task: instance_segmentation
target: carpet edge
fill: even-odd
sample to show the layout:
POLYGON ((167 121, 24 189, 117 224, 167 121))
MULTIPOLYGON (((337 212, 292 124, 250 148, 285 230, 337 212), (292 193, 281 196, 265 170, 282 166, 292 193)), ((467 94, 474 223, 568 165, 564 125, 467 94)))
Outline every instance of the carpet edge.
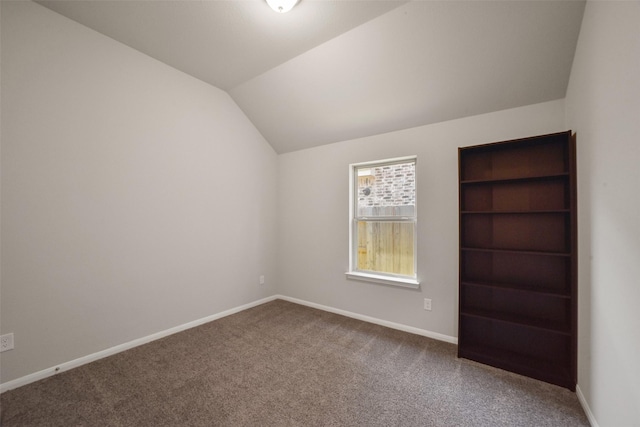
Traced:
POLYGON ((148 343, 174 334, 248 309, 278 299, 278 295, 275 295, 258 300, 192 321, 121 344, 106 349, 98 352, 94 353, 41 370, 0 384, 0 394, 72 369, 98 360, 148 343))
POLYGON ((286 301, 337 314, 363 321, 414 334, 458 345, 458 338, 419 328, 380 319, 356 313, 319 304, 295 298, 282 295, 276 295, 276 299, 281 299, 286 301))

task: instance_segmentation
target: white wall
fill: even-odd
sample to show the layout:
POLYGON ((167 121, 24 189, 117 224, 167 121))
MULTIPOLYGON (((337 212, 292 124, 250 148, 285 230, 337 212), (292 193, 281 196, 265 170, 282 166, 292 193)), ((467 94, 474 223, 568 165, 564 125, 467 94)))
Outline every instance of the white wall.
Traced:
POLYGON ((640 426, 640 316, 637 308, 640 297, 640 21, 640 2, 589 1, 586 7, 566 100, 567 126, 577 131, 579 227, 579 335, 578 384, 597 424, 601 426, 640 426))
POLYGON ((2 354, 2 383, 83 356, 275 294, 276 154, 227 94, 31 2, 2 2, 2 212, 2 282, 1 319, 2 333, 14 332, 16 349, 2 354), (268 285, 258 286, 258 275, 265 274, 268 285))
POLYGON ((278 159, 278 204, 279 220, 278 261, 279 292, 284 295, 457 338, 458 288, 458 183, 457 147, 530 136, 566 130, 564 126, 564 100, 545 103, 354 140, 280 155, 278 159), (418 238, 418 275, 422 287, 418 290, 347 280, 344 273, 348 270, 349 182, 349 163, 377 160, 417 154, 418 238), (433 310, 427 313, 423 308, 424 297, 433 299, 433 310))

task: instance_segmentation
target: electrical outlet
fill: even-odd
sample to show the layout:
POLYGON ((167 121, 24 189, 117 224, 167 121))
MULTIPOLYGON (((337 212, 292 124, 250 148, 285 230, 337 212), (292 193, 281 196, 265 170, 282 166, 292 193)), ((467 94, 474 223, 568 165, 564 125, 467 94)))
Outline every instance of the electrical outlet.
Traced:
POLYGON ((425 298, 424 301, 424 310, 431 311, 432 309, 432 300, 430 299, 425 298))
POLYGON ((3 352, 8 350, 12 350, 14 347, 14 337, 13 333, 11 333, 0 336, 0 352, 3 352))
POLYGON ((262 274, 259 278, 259 283, 260 285, 264 285, 265 283, 265 276, 263 275, 262 274))

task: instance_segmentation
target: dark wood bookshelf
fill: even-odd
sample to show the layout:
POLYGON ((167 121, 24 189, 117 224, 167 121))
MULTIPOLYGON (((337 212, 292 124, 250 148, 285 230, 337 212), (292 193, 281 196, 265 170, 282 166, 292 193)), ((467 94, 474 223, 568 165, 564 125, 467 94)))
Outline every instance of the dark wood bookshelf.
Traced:
POLYGON ((560 133, 469 147, 459 148, 460 264, 459 296, 459 337, 458 356, 470 359, 575 390, 576 380, 577 322, 575 140, 569 131, 560 133))

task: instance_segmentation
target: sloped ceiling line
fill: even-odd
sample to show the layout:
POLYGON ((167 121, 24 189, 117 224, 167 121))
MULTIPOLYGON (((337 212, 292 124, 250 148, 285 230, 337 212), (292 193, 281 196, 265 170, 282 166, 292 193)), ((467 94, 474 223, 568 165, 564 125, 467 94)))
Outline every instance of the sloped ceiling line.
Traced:
POLYGON ((340 1, 304 0, 288 14, 276 14, 261 0, 231 1, 107 1, 101 0, 63 1, 41 0, 40 4, 163 62, 228 92, 278 154, 335 142, 557 99, 564 98, 585 4, 583 0, 521 1, 380 1, 376 0, 340 1))

